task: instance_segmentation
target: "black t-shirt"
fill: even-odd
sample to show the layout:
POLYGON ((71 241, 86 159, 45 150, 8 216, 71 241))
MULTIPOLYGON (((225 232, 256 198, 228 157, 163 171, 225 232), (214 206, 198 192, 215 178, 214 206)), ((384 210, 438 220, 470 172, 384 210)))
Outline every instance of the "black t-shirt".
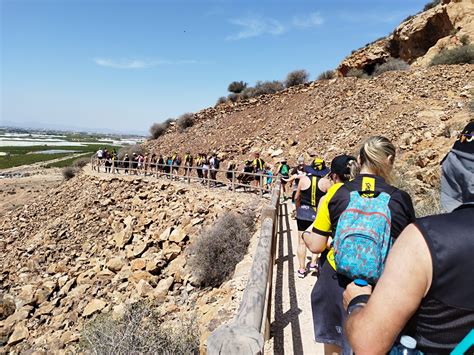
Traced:
POLYGON ((318 211, 316 219, 313 226, 313 231, 321 235, 330 236, 335 232, 338 221, 341 215, 346 209, 350 201, 350 191, 367 191, 386 192, 391 195, 389 206, 391 214, 391 237, 396 239, 406 226, 415 220, 415 213, 411 198, 406 192, 398 189, 386 183, 384 179, 378 176, 367 174, 360 174, 353 180, 344 184, 337 184, 331 187, 328 191, 325 199, 318 211))

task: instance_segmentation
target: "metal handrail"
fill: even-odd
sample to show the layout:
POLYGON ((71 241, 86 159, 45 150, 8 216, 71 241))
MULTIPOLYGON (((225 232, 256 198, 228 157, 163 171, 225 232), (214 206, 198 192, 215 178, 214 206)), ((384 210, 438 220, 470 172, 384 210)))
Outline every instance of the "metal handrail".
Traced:
POLYGON ((253 259, 248 282, 243 294, 238 313, 232 322, 221 326, 212 333, 207 340, 207 351, 208 355, 227 354, 263 354, 264 343, 270 336, 270 322, 272 298, 273 268, 275 261, 275 250, 277 235, 277 223, 278 219, 281 182, 278 178, 273 188, 271 202, 262 212, 262 220, 261 231, 257 247, 253 259))

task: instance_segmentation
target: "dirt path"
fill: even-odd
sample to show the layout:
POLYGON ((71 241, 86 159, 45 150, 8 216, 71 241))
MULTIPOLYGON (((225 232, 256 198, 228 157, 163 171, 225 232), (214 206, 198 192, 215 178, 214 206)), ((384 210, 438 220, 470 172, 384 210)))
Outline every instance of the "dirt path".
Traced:
POLYGON ((273 288, 272 327, 272 338, 266 343, 265 354, 303 354, 320 355, 324 354, 323 345, 314 341, 313 323, 310 300, 310 295, 317 278, 313 275, 308 275, 303 279, 298 278, 296 274, 298 264, 296 256, 297 240, 297 230, 296 221, 290 218, 290 214, 293 208, 290 201, 281 205, 280 231, 276 249, 276 263, 274 271, 273 288))

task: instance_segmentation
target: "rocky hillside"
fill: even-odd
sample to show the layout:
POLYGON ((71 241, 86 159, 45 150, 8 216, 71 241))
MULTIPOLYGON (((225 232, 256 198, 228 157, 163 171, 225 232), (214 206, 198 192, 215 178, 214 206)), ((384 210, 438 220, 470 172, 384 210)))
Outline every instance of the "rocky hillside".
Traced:
POLYGON ((200 232, 202 228, 227 211, 242 212, 254 201, 247 195, 224 192, 215 194, 204 189, 166 181, 152 181, 130 177, 126 180, 110 177, 89 176, 82 174, 45 193, 22 208, 9 212, 0 219, 1 284, 0 295, 0 345, 3 351, 17 353, 26 350, 42 350, 75 349, 83 324, 98 314, 111 312, 115 317, 123 313, 126 305, 141 300, 147 300, 160 307, 161 313, 171 317, 177 314, 191 313, 199 320, 203 338, 219 324, 230 319, 237 305, 236 294, 243 289, 245 280, 237 278, 212 291, 196 288, 186 264, 185 248, 200 232))
POLYGON ((272 95, 263 96, 238 103, 205 109, 195 115, 196 124, 182 133, 173 130, 158 139, 146 143, 149 149, 161 153, 189 150, 194 153, 216 150, 224 157, 239 159, 249 158, 252 152, 261 151, 266 162, 276 162, 285 155, 293 164, 301 153, 309 157, 320 156, 328 160, 343 152, 355 153, 358 146, 365 137, 376 134, 386 135, 399 146, 399 170, 406 173, 403 180, 411 185, 415 194, 420 194, 438 185, 439 162, 452 144, 457 131, 465 125, 469 118, 467 106, 473 95, 474 65, 419 68, 401 72, 387 72, 372 79, 342 78, 317 81, 272 95))
POLYGON ((343 61, 336 70, 344 77, 352 69, 359 69, 369 74, 373 72, 376 65, 386 62, 389 57, 399 58, 414 66, 427 66, 433 57, 443 49, 449 49, 461 46, 464 39, 474 43, 474 2, 470 0, 442 0, 439 5, 408 18, 395 29, 392 34, 354 52, 343 61))

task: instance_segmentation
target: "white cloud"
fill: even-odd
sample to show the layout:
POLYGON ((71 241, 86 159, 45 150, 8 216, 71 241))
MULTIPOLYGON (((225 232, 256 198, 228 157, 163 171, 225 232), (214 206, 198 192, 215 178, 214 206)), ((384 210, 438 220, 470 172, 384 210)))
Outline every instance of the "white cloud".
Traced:
POLYGON ((287 30, 285 26, 275 19, 269 18, 258 17, 254 16, 255 17, 250 17, 238 19, 234 19, 230 20, 230 23, 241 27, 241 30, 235 34, 231 35, 226 38, 228 40, 237 40, 249 38, 256 37, 267 34, 274 35, 279 35, 283 33, 287 30))
POLYGON ((117 69, 142 69, 154 67, 162 65, 170 65, 177 64, 175 65, 188 64, 198 64, 199 62, 195 60, 179 60, 175 61, 165 60, 147 60, 129 59, 125 59, 115 60, 107 58, 95 58, 94 61, 97 65, 117 69))
POLYGON ((272 18, 267 18, 259 16, 253 16, 235 19, 231 19, 229 22, 234 25, 241 27, 240 31, 225 38, 228 40, 238 40, 261 36, 262 35, 280 35, 294 28, 309 28, 322 25, 324 23, 324 19, 319 12, 314 12, 307 15, 294 16, 291 21, 287 21, 287 23, 282 22, 272 18))
POLYGON ((307 28, 319 26, 323 24, 324 23, 324 19, 320 14, 319 12, 314 12, 304 16, 294 16, 293 19, 292 23, 295 27, 302 28, 307 28))

